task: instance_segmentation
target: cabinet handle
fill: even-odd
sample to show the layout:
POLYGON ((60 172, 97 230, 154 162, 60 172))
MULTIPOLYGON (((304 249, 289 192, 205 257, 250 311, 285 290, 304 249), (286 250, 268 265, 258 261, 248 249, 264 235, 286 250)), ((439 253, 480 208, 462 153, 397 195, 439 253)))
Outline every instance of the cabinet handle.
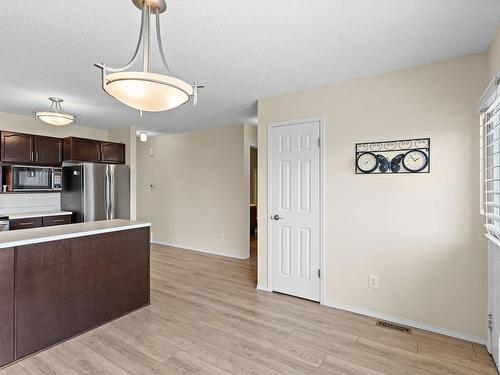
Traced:
POLYGON ((36 160, 38 163, 39 159, 39 154, 40 153, 36 152, 36 160))
POLYGON ((62 219, 54 219, 53 221, 54 223, 63 222, 66 220, 62 219))
POLYGON ((18 224, 23 226, 27 225, 32 225, 35 223, 33 222, 22 222, 18 224))

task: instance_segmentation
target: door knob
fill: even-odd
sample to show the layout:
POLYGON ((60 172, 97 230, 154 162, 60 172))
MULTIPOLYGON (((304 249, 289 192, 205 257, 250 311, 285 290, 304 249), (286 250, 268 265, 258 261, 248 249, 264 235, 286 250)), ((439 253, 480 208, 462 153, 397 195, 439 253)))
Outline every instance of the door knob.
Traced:
POLYGON ((283 218, 281 217, 277 214, 273 216, 272 217, 273 220, 279 220, 283 218))

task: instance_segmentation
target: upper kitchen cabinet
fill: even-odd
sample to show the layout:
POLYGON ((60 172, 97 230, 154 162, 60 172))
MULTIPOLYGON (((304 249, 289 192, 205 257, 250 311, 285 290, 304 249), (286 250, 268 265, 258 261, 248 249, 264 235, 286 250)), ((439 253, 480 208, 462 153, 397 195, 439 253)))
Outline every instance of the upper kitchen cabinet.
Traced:
POLYGON ((58 138, 3 131, 1 133, 1 161, 5 163, 30 164, 38 164, 52 166, 59 166, 62 162, 62 140, 58 138))
POLYGON ((38 136, 34 136, 35 153, 34 156, 36 164, 51 165, 61 165, 62 161, 62 139, 52 137, 38 136))
POLYGON ((86 162, 96 162, 122 164, 125 163, 125 144, 117 143, 72 137, 64 138, 64 145, 63 149, 64 156, 64 160, 86 162))
POLYGON ((63 149, 64 155, 64 160, 72 161, 91 162, 101 162, 101 142, 97 140, 86 139, 82 138, 73 137, 69 137, 64 139, 64 145, 63 149))
POLYGON ((26 163, 30 164, 34 162, 34 135, 1 131, 1 161, 9 163, 26 163))
POLYGON ((125 145, 120 143, 106 142, 101 142, 101 161, 107 163, 112 163, 123 164, 125 161, 125 145))

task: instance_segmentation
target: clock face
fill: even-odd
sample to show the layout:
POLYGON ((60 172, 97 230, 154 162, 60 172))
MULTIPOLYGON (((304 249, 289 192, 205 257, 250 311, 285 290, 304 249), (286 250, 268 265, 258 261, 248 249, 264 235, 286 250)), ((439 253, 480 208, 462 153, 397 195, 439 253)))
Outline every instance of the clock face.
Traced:
POLYGON ((406 153, 403 159, 403 164, 404 168, 410 172, 416 173, 421 171, 425 169, 428 165, 428 158, 427 154, 420 150, 415 149, 410 151, 406 153))
POLYGON ((374 154, 370 152, 366 152, 359 155, 359 156, 357 160, 357 165, 358 169, 364 173, 370 173, 376 170, 378 166, 378 160, 375 154, 374 154))

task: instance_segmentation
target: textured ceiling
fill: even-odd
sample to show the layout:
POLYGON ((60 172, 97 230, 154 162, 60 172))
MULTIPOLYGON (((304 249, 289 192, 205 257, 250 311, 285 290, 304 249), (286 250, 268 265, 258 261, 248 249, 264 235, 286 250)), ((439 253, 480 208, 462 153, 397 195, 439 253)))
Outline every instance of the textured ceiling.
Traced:
MULTIPOLYGON (((169 63, 176 76, 190 82, 199 81, 207 86, 201 92, 197 108, 189 104, 168 112, 139 114, 106 95, 100 87, 100 71, 92 65, 101 61, 112 66, 124 65, 131 56, 138 36, 140 13, 129 0, 84 1, 80 0, 34 0, 12 1, 2 0, 0 6, 0 111, 26 115, 48 107, 48 96, 59 96, 65 99, 63 106, 65 110, 78 116, 78 123, 105 128, 136 126, 140 129, 175 132, 255 120, 257 100, 261 98, 475 53, 486 50, 500 21, 500 1, 496 0, 173 0, 167 0, 168 10, 162 17, 162 33, 169 63)), ((155 71, 162 72, 157 62, 153 67, 155 71)))

